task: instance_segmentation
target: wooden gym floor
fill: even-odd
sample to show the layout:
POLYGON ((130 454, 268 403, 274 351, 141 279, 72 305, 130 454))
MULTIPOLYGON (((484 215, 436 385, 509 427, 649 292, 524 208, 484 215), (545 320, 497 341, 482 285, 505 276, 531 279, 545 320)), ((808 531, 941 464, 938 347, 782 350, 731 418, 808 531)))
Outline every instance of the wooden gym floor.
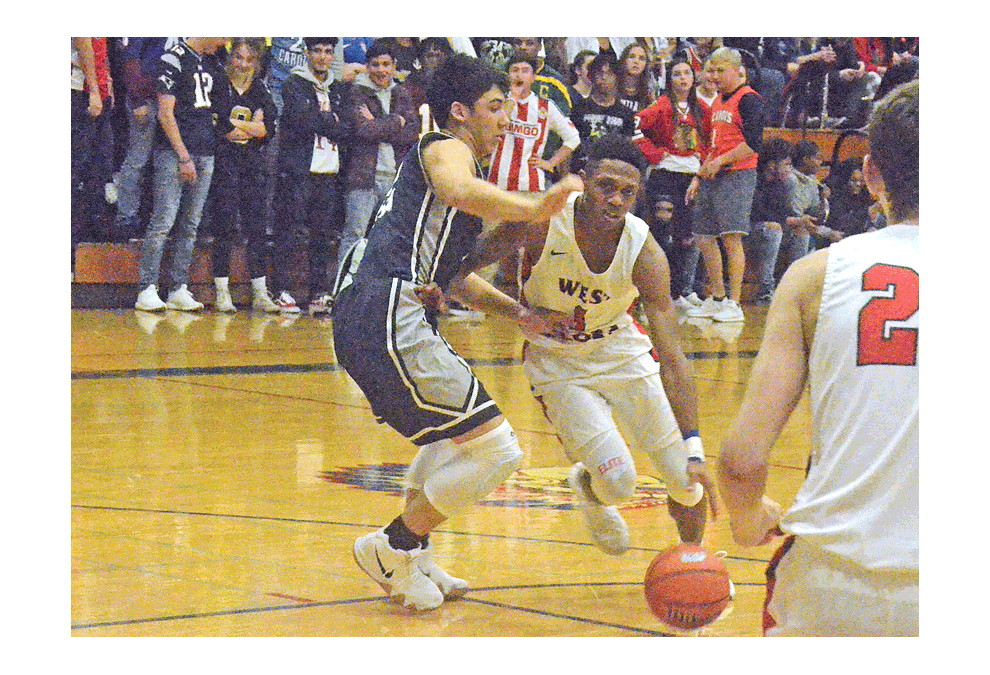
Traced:
MULTIPOLYGON (((566 481, 567 463, 558 442, 529 391, 518 360, 522 340, 514 327, 491 317, 480 323, 444 322, 443 333, 474 368, 517 431, 525 457, 521 469, 482 504, 442 525, 432 537, 440 565, 471 583, 471 593, 430 613, 413 616, 388 601, 351 560, 352 540, 389 522, 401 509, 400 478, 413 446, 388 428, 376 424, 361 393, 335 362, 330 321, 303 316, 294 320, 242 310, 236 315, 167 313, 156 315, 125 310, 73 310, 71 317, 71 632, 72 636, 667 636, 649 612, 640 589, 644 573, 655 553, 677 542, 676 531, 664 505, 664 492, 645 454, 633 449, 641 478, 635 499, 622 509, 632 534, 632 549, 619 558, 605 555, 592 546, 566 481)), ((746 325, 681 324, 683 345, 693 364, 700 401, 702 435, 711 461, 738 407, 762 333, 765 308, 746 306, 746 325)), ((711 636, 759 636, 764 568, 773 548, 741 549, 732 543, 725 519, 709 523, 705 545, 728 553, 725 562, 737 587, 733 612, 702 632, 711 636)), ((787 505, 800 485, 809 445, 807 399, 803 399, 774 452, 769 494, 787 505)))

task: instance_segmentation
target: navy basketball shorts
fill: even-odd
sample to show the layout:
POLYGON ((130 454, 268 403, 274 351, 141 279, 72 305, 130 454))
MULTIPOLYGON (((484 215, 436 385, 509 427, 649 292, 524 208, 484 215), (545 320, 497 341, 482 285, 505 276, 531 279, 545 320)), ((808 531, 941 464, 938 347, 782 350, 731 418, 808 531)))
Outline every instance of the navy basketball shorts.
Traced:
POLYGON ((386 423, 418 446, 445 439, 455 438, 498 416, 501 412, 465 360, 458 355, 427 319, 423 306, 415 295, 413 283, 399 279, 364 280, 342 291, 335 303, 333 318, 334 346, 339 362, 362 390, 378 422, 386 423))
POLYGON ((750 216, 757 180, 757 169, 745 169, 736 171, 726 171, 719 174, 714 178, 701 180, 695 199, 692 228, 694 235, 717 236, 736 233, 748 234, 750 226, 750 216))

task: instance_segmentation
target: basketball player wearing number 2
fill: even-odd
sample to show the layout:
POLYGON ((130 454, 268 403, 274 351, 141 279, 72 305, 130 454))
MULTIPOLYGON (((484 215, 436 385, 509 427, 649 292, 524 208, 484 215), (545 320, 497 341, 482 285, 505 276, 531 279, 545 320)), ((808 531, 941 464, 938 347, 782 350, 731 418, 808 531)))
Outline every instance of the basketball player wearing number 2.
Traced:
POLYGON ((869 125, 870 154, 863 163, 867 186, 883 207, 892 226, 842 240, 793 264, 783 278, 768 313, 764 339, 750 377, 742 406, 721 450, 717 477, 736 543, 747 546, 765 545, 781 533, 786 535, 767 572, 767 595, 763 623, 764 635, 918 635, 918 568, 919 330, 918 83, 914 82, 895 89, 876 106, 869 125), (813 445, 806 479, 787 512, 765 493, 770 452, 808 382, 813 421, 813 445))

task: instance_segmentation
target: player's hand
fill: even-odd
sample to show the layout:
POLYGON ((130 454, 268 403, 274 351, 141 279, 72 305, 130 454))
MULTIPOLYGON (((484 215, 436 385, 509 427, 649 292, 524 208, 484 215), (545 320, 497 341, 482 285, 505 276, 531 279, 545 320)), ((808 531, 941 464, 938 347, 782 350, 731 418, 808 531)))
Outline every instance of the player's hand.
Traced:
POLYGON ((136 122, 140 123, 143 122, 148 115, 150 111, 150 107, 147 105, 143 105, 137 107, 133 109, 132 114, 136 122))
POLYGON ((442 290, 434 281, 427 284, 415 287, 414 291, 426 310, 439 314, 445 314, 449 313, 449 308, 442 290))
POLYGON ((197 174, 195 164, 191 161, 187 161, 185 162, 180 162, 178 171, 179 177, 181 182, 189 184, 194 183, 197 178, 197 174))
POLYGON ((367 104, 362 103, 359 109, 359 114, 366 120, 375 120, 374 116, 371 112, 367 105, 367 104))
POLYGON ((691 482, 701 484, 707 497, 713 520, 717 521, 720 510, 716 487, 714 482, 709 475, 707 469, 707 464, 703 462, 690 461, 687 466, 687 473, 691 482))
POLYGON ((767 544, 780 534, 778 525, 783 515, 783 509, 777 502, 764 495, 761 502, 760 506, 747 513, 733 513, 730 517, 730 525, 734 541, 738 544, 744 546, 761 546, 767 544))
POLYGON ((534 222, 546 222, 554 215, 563 209, 566 205, 569 195, 573 192, 583 191, 584 187, 583 181, 576 175, 569 174, 545 192, 537 203, 536 211, 531 219, 534 222))
POLYGON ((548 337, 560 342, 567 342, 569 331, 574 328, 572 315, 544 308, 535 308, 521 307, 515 319, 522 333, 528 337, 548 337))

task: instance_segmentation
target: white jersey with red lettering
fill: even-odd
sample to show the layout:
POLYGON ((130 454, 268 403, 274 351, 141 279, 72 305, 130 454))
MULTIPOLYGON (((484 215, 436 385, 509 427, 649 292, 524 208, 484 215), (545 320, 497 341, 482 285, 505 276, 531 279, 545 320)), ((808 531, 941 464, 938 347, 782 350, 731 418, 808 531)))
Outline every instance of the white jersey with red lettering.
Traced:
POLYGON ((581 143, 577 129, 553 102, 531 93, 527 98, 520 101, 511 100, 506 103, 510 112, 510 124, 498 147, 493 153, 490 166, 489 181, 508 191, 544 191, 546 187, 545 173, 542 169, 529 165, 530 157, 542 157, 549 131, 556 131, 565 146, 573 150, 581 143))
POLYGON ((919 227, 911 225, 894 225, 878 231, 852 236, 830 246, 817 325, 809 358, 809 379, 813 426, 813 445, 807 477, 781 524, 783 531, 794 534, 823 549, 853 561, 869 569, 918 570, 919 535, 919 367, 918 363, 919 295, 919 227))
MULTIPOLYGON (((526 371, 535 390, 543 384, 559 381, 598 377, 633 361, 641 364, 638 375, 659 373, 658 363, 652 358, 652 342, 627 311, 639 293, 632 280, 633 267, 649 234, 648 224, 629 213, 611 265, 599 275, 590 270, 578 246, 574 232, 574 208, 580 193, 573 193, 563 211, 551 218, 545 243, 539 260, 523 273, 521 301, 529 307, 541 307, 573 315, 576 324, 563 343, 542 336, 529 339, 525 360, 526 371)), ((631 372, 626 368, 623 376, 628 376, 631 372)))

